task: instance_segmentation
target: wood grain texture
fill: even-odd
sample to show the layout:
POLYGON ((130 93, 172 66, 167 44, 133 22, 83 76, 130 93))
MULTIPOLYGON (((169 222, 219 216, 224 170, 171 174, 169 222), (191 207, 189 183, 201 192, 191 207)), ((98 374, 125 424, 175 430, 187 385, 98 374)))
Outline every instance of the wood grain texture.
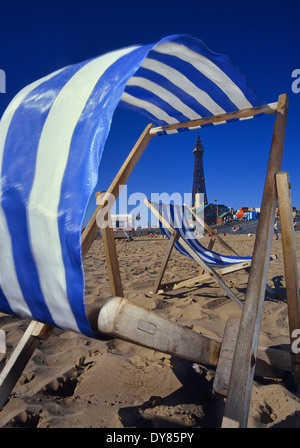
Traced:
POLYGON ((281 170, 288 106, 288 100, 287 95, 281 95, 278 101, 273 134, 261 207, 261 211, 254 248, 252 263, 250 271, 247 291, 241 319, 228 390, 228 393, 222 427, 246 427, 248 419, 256 357, 267 277, 273 233, 273 227, 277 197, 275 182, 275 174, 281 170))

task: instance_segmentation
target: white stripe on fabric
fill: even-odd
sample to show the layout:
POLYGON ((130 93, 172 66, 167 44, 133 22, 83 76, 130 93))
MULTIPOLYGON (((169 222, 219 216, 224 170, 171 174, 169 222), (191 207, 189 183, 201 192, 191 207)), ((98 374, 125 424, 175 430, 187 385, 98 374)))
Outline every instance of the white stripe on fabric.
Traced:
POLYGON ((236 106, 239 109, 252 107, 252 104, 247 99, 241 90, 220 68, 207 58, 183 45, 175 43, 166 43, 156 46, 155 51, 165 54, 172 54, 186 62, 191 63, 198 71, 202 73, 222 90, 236 106))
MULTIPOLYGON (((162 120, 168 123, 169 124, 174 124, 178 122, 175 118, 168 115, 164 110, 153 104, 145 100, 142 100, 131 95, 125 92, 124 91, 121 100, 122 98, 122 101, 135 106, 139 108, 144 109, 156 117, 157 119, 162 120)), ((169 131, 169 133, 177 133, 176 129, 175 131, 169 131)))
POLYGON ((199 88, 193 83, 184 75, 179 71, 159 61, 154 60, 149 58, 146 58, 141 66, 141 67, 146 68, 155 72, 165 77, 175 85, 185 91, 189 93, 200 105, 205 107, 208 110, 214 115, 225 113, 224 109, 219 105, 204 91, 199 88))
MULTIPOLYGON (((1 231, 0 238, 0 262, 1 266, 0 275, 0 283, 4 294, 12 310, 17 314, 31 316, 30 311, 21 291, 15 269, 14 262, 11 239, 4 212, 0 203, 0 227, 1 231)), ((4 114, 0 123, 0 174, 2 171, 2 164, 6 137, 12 119, 16 110, 29 93, 41 84, 54 76, 64 69, 60 69, 53 73, 28 85, 18 93, 8 106, 4 114)), ((0 181, 0 200, 1 202, 2 190, 2 185, 0 181)))
POLYGON ((133 76, 127 83, 126 86, 136 86, 141 87, 146 90, 156 95, 169 104, 175 109, 182 113, 184 115, 191 120, 201 118, 195 111, 185 104, 176 96, 172 92, 157 84, 145 78, 133 76))
POLYGON ((69 154, 70 145, 74 130, 87 101, 99 79, 110 66, 122 56, 134 50, 136 46, 106 54, 88 63, 79 70, 73 76, 64 86, 55 100, 47 117, 40 139, 36 163, 36 172, 28 204, 28 218, 30 230, 32 250, 40 278, 41 289, 45 300, 53 319, 59 327, 68 328, 79 331, 68 300, 66 286, 65 268, 62 256, 57 216, 63 178, 69 154), (45 240, 45 234, 51 242, 50 248, 45 240))

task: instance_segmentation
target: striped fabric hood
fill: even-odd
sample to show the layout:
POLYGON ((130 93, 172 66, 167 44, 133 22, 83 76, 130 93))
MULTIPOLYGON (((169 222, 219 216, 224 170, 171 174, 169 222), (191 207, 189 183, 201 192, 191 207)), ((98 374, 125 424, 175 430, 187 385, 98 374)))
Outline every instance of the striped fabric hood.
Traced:
POLYGON ((82 333, 91 336, 92 332, 86 316, 84 302, 84 276, 81 252, 81 228, 87 205, 97 183, 100 161, 114 111, 118 105, 132 109, 147 116, 150 121, 158 125, 170 124, 261 105, 262 102, 241 73, 225 56, 211 52, 202 42, 189 36, 176 35, 167 37, 154 44, 134 46, 114 51, 90 60, 63 68, 31 84, 18 93, 9 105, 0 122, 0 162, 1 168, 0 201, 0 308, 2 312, 33 319, 64 329, 82 333))

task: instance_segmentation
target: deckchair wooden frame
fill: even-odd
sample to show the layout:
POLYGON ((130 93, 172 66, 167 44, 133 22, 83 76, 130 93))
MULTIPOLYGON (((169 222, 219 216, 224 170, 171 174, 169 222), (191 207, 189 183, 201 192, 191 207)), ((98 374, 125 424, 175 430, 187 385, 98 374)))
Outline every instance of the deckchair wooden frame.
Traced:
MULTIPOLYGON (((187 279, 179 281, 174 281, 166 283, 162 283, 163 276, 165 272, 175 242, 179 237, 178 233, 170 226, 172 234, 162 262, 161 267, 156 278, 152 293, 159 294, 169 291, 189 287, 198 286, 206 282, 215 281, 215 277, 214 273, 216 272, 221 279, 225 274, 229 274, 241 270, 245 270, 249 275, 249 271, 251 264, 251 260, 238 263, 211 270, 207 264, 202 260, 204 264, 207 268, 202 267, 201 273, 197 276, 187 279)), ((184 204, 184 207, 191 213, 194 218, 211 236, 208 248, 211 251, 216 239, 221 246, 233 256, 239 256, 235 250, 214 230, 199 216, 195 214, 193 210, 188 205, 184 204)), ((160 214, 156 212, 149 201, 145 201, 146 204, 159 219, 163 220, 160 214)), ((198 258, 195 257, 196 252, 190 247, 190 254, 198 263, 198 258)), ((266 289, 272 297, 274 294, 273 290, 266 284, 266 289)), ((276 255, 271 255, 270 259, 276 259, 276 255)), ((223 282, 218 284, 223 288, 223 282)), ((241 306, 241 302, 238 297, 239 302, 238 305, 241 306)), ((225 292, 227 295, 227 290, 225 292)))
MULTIPOLYGON (((277 107, 272 141, 261 207, 261 211, 253 254, 253 259, 248 282, 247 292, 239 327, 233 359, 222 427, 247 427, 255 365, 257 357, 257 350, 263 307, 265 289, 273 232, 273 225, 277 200, 276 175, 281 169, 288 109, 288 100, 287 95, 280 95, 277 107)), ((293 276, 293 289, 288 302, 288 308, 291 309, 291 302, 296 315, 296 322, 299 322, 300 311, 299 298, 295 292, 299 288, 297 275, 293 276)), ((294 363, 293 367, 294 381, 299 382, 299 377, 295 368, 296 360, 299 366, 299 354, 293 354, 294 363)), ((296 272, 296 260, 292 257, 289 264, 293 268, 289 268, 285 260, 285 271, 290 269, 296 272)), ((283 228, 283 240, 287 241, 286 234, 290 235, 294 228, 283 228)), ((293 255, 295 251, 294 242, 289 237, 288 249, 293 255)), ((282 217, 292 212, 282 208, 282 217)), ((283 193, 278 191, 279 195, 283 193)))
MULTIPOLYGON (((256 239, 245 305, 244 305, 235 347, 223 421, 223 426, 241 426, 246 425, 249 408, 253 376, 259 366, 263 369, 265 362, 268 366, 268 371, 273 368, 296 372, 299 365, 299 356, 293 354, 293 364, 289 352, 267 348, 260 349, 257 343, 260 326, 263 295, 259 291, 264 291, 266 283, 266 275, 270 254, 270 236, 272 232, 271 222, 275 214, 276 191, 275 186, 275 174, 280 171, 288 103, 286 95, 280 95, 278 102, 234 112, 167 126, 154 127, 151 123, 147 126, 125 161, 107 192, 107 195, 112 194, 117 198, 121 187, 126 183, 133 169, 153 136, 162 131, 172 130, 181 127, 197 127, 204 124, 249 117, 262 113, 268 114, 276 113, 274 130, 263 198, 259 229, 256 239), (247 328, 247 341, 245 341, 245 328, 247 328)), ((201 363, 216 364, 219 359, 222 341, 217 341, 202 335, 198 335, 179 326, 164 319, 162 327, 171 324, 169 332, 162 331, 154 336, 154 326, 149 321, 154 314, 144 309, 133 305, 136 315, 130 312, 128 317, 138 323, 132 334, 127 326, 116 325, 116 317, 122 323, 119 311, 122 307, 126 310, 127 300, 121 297, 112 297, 111 303, 115 309, 114 317, 108 303, 104 304, 107 310, 103 312, 97 307, 87 307, 87 314, 93 329, 143 345, 183 357, 186 348, 195 345, 196 358, 201 363), (140 334, 146 334, 150 342, 142 338, 140 334), (190 342, 195 338, 195 344, 190 342), (141 329, 140 333, 135 331, 141 329), (155 340, 150 337, 155 336, 155 340)), ((32 321, 2 372, 0 378, 0 407, 3 406, 36 347, 40 341, 49 337, 53 328, 40 322, 32 321)), ((115 243, 111 236, 102 242, 111 249, 106 251, 106 259, 109 271, 111 288, 122 294, 119 281, 120 277, 118 262, 115 248, 111 250, 115 243)), ((97 207, 82 236, 82 257, 84 258, 96 237, 99 230, 95 219, 105 203, 105 197, 103 204, 97 207)), ((293 282, 293 288, 289 288, 288 306, 299 316, 299 303, 298 278, 294 258, 292 268, 285 266, 286 273, 293 282)), ((293 239, 285 238, 285 250, 295 252, 293 239)), ((291 329, 298 325, 298 317, 289 325, 291 329)), ((290 237, 291 229, 282 228, 290 237)), ((283 207, 283 215, 289 215, 288 211, 283 207)), ((191 353, 186 359, 192 359, 191 353)))
MULTIPOLYGON (((206 274, 203 275, 204 278, 209 278, 217 283, 224 291, 229 298, 240 307, 242 307, 242 303, 239 297, 226 285, 222 279, 222 269, 218 271, 204 261, 199 255, 172 226, 151 203, 149 200, 145 199, 144 202, 160 221, 161 221, 162 225, 170 231, 172 235, 159 272, 154 287, 153 292, 156 294, 161 286, 161 282, 174 245, 177 240, 190 256, 202 267, 206 274)), ((238 263, 235 267, 236 270, 240 269, 244 269, 250 265, 249 261, 248 262, 238 263)), ((202 275, 199 275, 194 282, 201 283, 202 275)), ((177 287, 183 287, 182 283, 178 282, 177 287)), ((230 266, 230 270, 234 270, 234 266, 230 266)), ((192 282, 192 278, 188 280, 192 282)))

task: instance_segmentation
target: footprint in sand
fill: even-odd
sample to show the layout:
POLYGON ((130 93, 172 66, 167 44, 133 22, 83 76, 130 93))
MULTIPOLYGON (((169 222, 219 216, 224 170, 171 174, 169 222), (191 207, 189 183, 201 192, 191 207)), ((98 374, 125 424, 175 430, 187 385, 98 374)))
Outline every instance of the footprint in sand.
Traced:
POLYGON ((32 412, 28 410, 23 410, 16 415, 9 421, 5 427, 12 428, 18 427, 35 428, 37 427, 41 418, 39 414, 37 413, 32 412))
POLYGON ((43 387, 42 391, 46 394, 58 396, 63 397, 69 397, 73 395, 76 387, 78 383, 78 379, 73 377, 59 377, 57 378, 52 380, 47 384, 43 387))

